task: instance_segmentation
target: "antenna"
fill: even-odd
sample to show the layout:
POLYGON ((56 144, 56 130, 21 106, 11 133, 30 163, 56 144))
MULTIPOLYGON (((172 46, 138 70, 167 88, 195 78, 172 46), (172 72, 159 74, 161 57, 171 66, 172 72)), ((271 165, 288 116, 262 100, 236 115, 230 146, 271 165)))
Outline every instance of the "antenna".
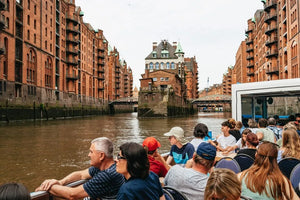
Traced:
POLYGON ((209 88, 209 76, 207 79, 207 88, 209 88))

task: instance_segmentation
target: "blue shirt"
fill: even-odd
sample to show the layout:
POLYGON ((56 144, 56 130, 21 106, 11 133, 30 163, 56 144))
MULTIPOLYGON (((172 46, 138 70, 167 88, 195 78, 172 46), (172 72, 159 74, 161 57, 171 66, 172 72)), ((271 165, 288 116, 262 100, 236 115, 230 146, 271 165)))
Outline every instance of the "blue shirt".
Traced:
POLYGON ((101 171, 100 169, 94 167, 90 167, 89 169, 89 173, 92 178, 83 185, 84 190, 88 193, 89 197, 94 198, 96 198, 115 199, 119 190, 121 186, 125 181, 125 180, 124 176, 116 172, 116 164, 113 164, 107 169, 101 171))
POLYGON ((192 144, 188 143, 184 145, 183 146, 183 147, 179 149, 176 145, 172 145, 171 149, 170 154, 173 158, 176 164, 186 164, 187 161, 193 157, 193 153, 195 152, 194 146, 192 144))
POLYGON ((121 187, 117 197, 117 200, 159 200, 162 195, 163 195, 163 191, 158 177, 155 173, 151 172, 150 172, 148 177, 145 179, 135 178, 131 178, 124 184, 121 187))

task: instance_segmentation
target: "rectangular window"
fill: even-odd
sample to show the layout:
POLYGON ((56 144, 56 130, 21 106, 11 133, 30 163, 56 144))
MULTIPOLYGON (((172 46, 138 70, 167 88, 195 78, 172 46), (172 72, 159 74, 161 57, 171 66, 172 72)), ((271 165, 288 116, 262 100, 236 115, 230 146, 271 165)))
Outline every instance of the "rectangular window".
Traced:
POLYGON ((161 76, 160 81, 164 81, 164 78, 162 77, 161 76))
POLYGON ((153 81, 157 81, 157 78, 153 78, 153 81))
POLYGON ((167 77, 166 76, 165 81, 169 81, 169 77, 167 77))

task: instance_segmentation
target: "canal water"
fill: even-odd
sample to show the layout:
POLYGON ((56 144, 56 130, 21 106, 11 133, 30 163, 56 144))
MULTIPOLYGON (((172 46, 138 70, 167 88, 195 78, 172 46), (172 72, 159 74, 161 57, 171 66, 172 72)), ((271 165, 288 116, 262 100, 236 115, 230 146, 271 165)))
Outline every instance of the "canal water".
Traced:
POLYGON ((147 136, 155 136, 161 143, 160 153, 165 153, 169 151, 170 147, 167 137, 163 137, 163 133, 167 132, 174 126, 179 126, 183 128, 188 140, 193 139, 193 128, 199 122, 207 124, 214 136, 221 132, 221 123, 230 116, 230 113, 201 113, 193 116, 182 118, 137 119, 137 113, 129 113, 110 116, 102 116, 64 120, 28 122, 16 122, 9 124, 0 124, 0 184, 8 182, 20 182, 27 186, 30 191, 33 191, 44 179, 51 178, 61 179, 72 171, 89 168, 89 159, 88 155, 91 140, 97 137, 105 136, 111 139, 115 145, 114 149, 116 154, 120 145, 125 142, 130 141, 141 143, 147 136))

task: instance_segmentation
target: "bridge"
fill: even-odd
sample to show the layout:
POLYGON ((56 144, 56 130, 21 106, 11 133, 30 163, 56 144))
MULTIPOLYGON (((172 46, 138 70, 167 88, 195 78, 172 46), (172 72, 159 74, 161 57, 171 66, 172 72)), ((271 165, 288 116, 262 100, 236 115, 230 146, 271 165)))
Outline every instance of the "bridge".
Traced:
POLYGON ((138 98, 136 97, 124 97, 126 98, 122 98, 115 100, 111 101, 108 103, 114 105, 131 104, 136 104, 137 106, 138 102, 138 98))
POLYGON ((201 97, 192 101, 192 103, 197 105, 198 109, 198 111, 206 111, 210 112, 219 111, 227 111, 231 110, 231 95, 208 95, 210 96, 201 97))

